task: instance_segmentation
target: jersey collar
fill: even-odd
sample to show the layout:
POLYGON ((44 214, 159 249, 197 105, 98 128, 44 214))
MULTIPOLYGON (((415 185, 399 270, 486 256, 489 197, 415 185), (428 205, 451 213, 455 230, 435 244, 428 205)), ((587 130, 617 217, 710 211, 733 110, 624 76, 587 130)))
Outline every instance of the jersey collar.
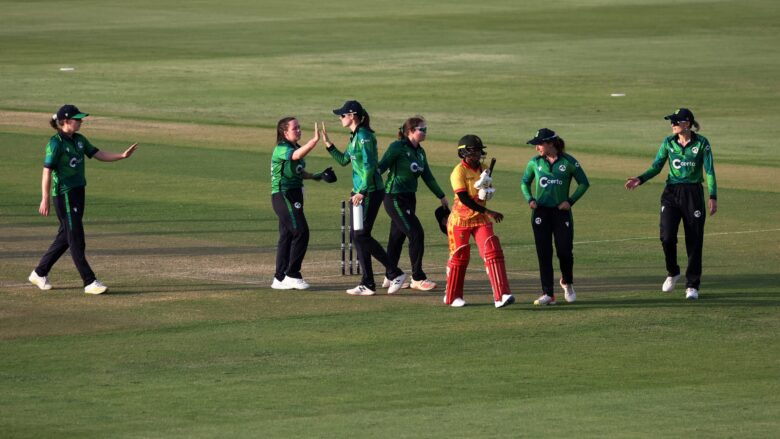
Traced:
POLYGON ((684 146, 683 145, 679 143, 678 138, 676 135, 672 136, 672 141, 681 148, 686 148, 694 145, 699 143, 699 136, 695 131, 691 131, 691 140, 688 145, 684 146))
POLYGON ((463 159, 461 161, 461 165, 470 170, 477 171, 478 173, 481 169, 481 164, 477 164, 479 165, 475 168, 471 167, 466 161, 467 160, 463 159))

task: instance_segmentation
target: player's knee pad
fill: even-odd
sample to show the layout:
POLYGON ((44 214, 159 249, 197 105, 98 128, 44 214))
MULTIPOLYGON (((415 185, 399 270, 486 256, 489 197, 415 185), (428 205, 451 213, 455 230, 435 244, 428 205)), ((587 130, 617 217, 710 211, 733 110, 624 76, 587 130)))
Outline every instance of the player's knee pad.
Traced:
POLYGON ((494 235, 489 237, 485 242, 484 247, 485 266, 492 288, 495 300, 500 301, 503 294, 511 294, 507 275, 505 267, 505 259, 498 237, 494 235))
POLYGON ((454 299, 463 297, 463 286, 465 279, 465 274, 470 258, 470 245, 466 244, 459 247, 451 255, 447 265, 447 278, 445 292, 445 303, 449 305, 454 299))

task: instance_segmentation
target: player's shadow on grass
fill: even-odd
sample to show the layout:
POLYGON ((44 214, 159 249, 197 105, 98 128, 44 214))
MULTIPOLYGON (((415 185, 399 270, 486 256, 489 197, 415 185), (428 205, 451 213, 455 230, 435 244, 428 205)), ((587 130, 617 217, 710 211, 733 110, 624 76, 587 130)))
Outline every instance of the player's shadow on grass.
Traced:
MULTIPOLYGON (((87 249, 87 257, 93 256, 104 257, 118 256, 119 257, 136 256, 140 257, 147 256, 181 256, 200 257, 234 255, 257 254, 276 254, 276 247, 240 246, 191 246, 187 247, 151 247, 129 248, 103 249, 87 249)), ((34 251, 8 251, 0 252, 0 260, 5 259, 13 259, 20 258, 37 260, 41 255, 43 250, 38 250, 34 251)), ((70 259, 70 255, 66 252, 61 258, 70 259)))
POLYGON ((161 286, 131 286, 119 284, 110 286, 110 290, 108 294, 114 296, 126 296, 145 295, 166 294, 189 293, 213 293, 228 292, 232 293, 237 292, 256 292, 261 288, 265 288, 265 285, 255 284, 235 284, 213 283, 206 283, 202 284, 169 284, 161 286))
POLYGON ((724 274, 722 275, 705 275, 699 290, 699 299, 694 302, 685 300, 685 280, 683 275, 672 293, 660 292, 660 283, 656 277, 640 276, 612 277, 601 284, 593 279, 577 289, 579 301, 575 304, 581 307, 657 307, 679 306, 688 303, 707 307, 734 306, 780 307, 780 290, 777 282, 778 276, 771 274, 738 274, 732 275, 724 274), (610 297, 612 294, 631 293, 633 297, 610 297))

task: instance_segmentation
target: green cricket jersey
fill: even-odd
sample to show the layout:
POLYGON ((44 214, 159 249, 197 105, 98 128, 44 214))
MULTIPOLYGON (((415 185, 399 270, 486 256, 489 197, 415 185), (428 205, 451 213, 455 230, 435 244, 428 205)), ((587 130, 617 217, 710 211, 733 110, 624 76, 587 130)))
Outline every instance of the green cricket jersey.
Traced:
POLYGON ((522 178, 521 189, 524 196, 529 203, 535 200, 537 205, 547 207, 556 207, 561 203, 567 200, 571 206, 589 189, 589 182, 583 170, 577 160, 570 155, 564 153, 559 155, 555 162, 551 163, 542 156, 537 156, 530 160, 522 178), (570 197, 570 184, 573 177, 578 184, 577 189, 570 197), (532 195, 530 185, 535 179, 534 195, 532 195))
POLYGON ((272 155, 271 172, 271 178, 272 194, 279 192, 284 192, 290 189, 299 188, 303 187, 303 173, 305 169, 305 162, 303 159, 299 160, 292 160, 293 152, 301 146, 294 145, 286 141, 281 141, 275 148, 272 155))
POLYGON ((76 133, 70 138, 59 132, 51 137, 46 147, 44 166, 52 170, 51 187, 51 196, 57 196, 69 192, 72 188, 86 186, 85 171, 85 157, 92 158, 99 150, 88 141, 83 135, 76 133))
POLYGON ((717 199, 717 189, 713 159, 711 148, 708 140, 703 136, 693 132, 690 143, 684 147, 679 144, 675 135, 665 138, 660 147, 655 159, 649 168, 637 178, 643 183, 660 173, 666 161, 670 163, 666 184, 699 183, 703 181, 702 169, 706 175, 706 179, 710 198, 717 199))
POLYGON ((353 192, 365 195, 369 193, 383 188, 383 182, 378 167, 378 161, 377 142, 373 133, 368 128, 360 127, 352 135, 346 150, 343 154, 335 147, 328 148, 328 151, 331 155, 340 165, 345 166, 351 162, 352 164, 353 192))
POLYGON ((444 193, 436 181, 428 165, 425 152, 421 145, 416 148, 406 139, 394 141, 389 147, 378 164, 380 174, 389 169, 385 190, 387 194, 410 193, 416 193, 418 185, 418 178, 421 177, 428 187, 438 199, 444 197, 444 193))

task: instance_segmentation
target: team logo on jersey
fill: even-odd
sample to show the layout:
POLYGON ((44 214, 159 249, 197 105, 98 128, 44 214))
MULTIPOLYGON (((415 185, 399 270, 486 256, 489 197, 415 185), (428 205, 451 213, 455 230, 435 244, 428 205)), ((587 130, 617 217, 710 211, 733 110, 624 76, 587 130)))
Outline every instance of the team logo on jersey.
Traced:
POLYGON ((700 210, 696 210, 697 211, 694 211, 693 215, 695 216, 693 217, 700 218, 701 216, 701 212, 700 210))
POLYGON ((710 145, 705 145, 704 149, 707 151, 710 150, 710 145))
POLYGON ((539 185, 543 188, 545 188, 549 185, 563 185, 563 180, 559 179, 552 179, 547 177, 543 177, 539 179, 539 185))
POLYGON ((421 166, 416 162, 412 162, 410 165, 410 170, 414 173, 422 173, 424 169, 425 168, 421 166))
POLYGON ((72 157, 69 162, 69 166, 73 168, 77 167, 82 160, 79 159, 75 157, 72 157))
POLYGON ((294 208, 297 209, 301 209, 302 205, 300 202, 295 202, 294 204, 294 208))
POLYGON ((83 142, 78 142, 77 145, 79 149, 83 149, 83 142))
POLYGON ((568 221, 566 221, 565 224, 567 228, 570 227, 570 222, 568 221))
POLYGON ((565 164, 561 164, 558 169, 560 170, 558 171, 565 172, 566 170, 566 166, 565 164))
POLYGON ((534 219, 534 221, 536 225, 540 225, 542 222, 542 218, 538 217, 534 219))
POLYGON ((699 148, 700 147, 696 146, 694 147, 693 147, 691 151, 692 151, 693 154, 697 154, 699 152, 699 148))
POLYGON ((360 139, 360 144, 363 145, 366 143, 370 142, 369 141, 368 139, 360 139))
POLYGON ((575 167, 579 168, 580 166, 581 165, 577 162, 574 163, 575 167))
POLYGON ((298 164, 295 170, 295 171, 297 174, 301 174, 303 172, 304 168, 305 167, 301 164, 298 164))

